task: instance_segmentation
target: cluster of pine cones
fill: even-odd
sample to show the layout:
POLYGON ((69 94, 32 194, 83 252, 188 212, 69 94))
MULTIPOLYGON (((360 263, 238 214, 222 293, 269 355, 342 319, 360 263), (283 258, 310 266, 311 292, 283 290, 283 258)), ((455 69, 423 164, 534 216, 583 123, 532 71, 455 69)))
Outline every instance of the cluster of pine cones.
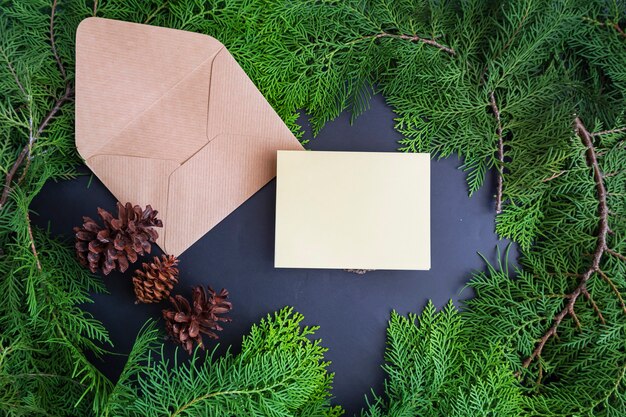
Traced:
MULTIPOLYGON (((203 286, 193 287, 192 303, 182 296, 170 296, 171 291, 178 282, 179 272, 177 266, 179 261, 174 255, 153 256, 152 262, 144 262, 141 267, 134 272, 133 283, 137 303, 157 303, 168 297, 173 309, 162 310, 166 328, 171 340, 182 346, 188 353, 192 353, 194 342, 203 349, 202 334, 214 339, 219 338, 215 332, 221 330, 220 322, 229 322, 230 318, 223 316, 231 310, 232 305, 228 300, 228 291, 222 289, 218 294, 209 286, 208 295, 203 286)), ((93 272, 102 271, 105 276, 114 270, 126 271, 131 264, 137 261, 139 257, 150 253, 158 234, 154 228, 163 226, 162 221, 156 217, 158 212, 149 205, 144 209, 137 205, 117 203, 118 213, 116 217, 104 209, 98 208, 98 214, 102 220, 102 226, 90 217, 83 217, 83 226, 74 228, 76 240, 75 246, 79 262, 93 272)))

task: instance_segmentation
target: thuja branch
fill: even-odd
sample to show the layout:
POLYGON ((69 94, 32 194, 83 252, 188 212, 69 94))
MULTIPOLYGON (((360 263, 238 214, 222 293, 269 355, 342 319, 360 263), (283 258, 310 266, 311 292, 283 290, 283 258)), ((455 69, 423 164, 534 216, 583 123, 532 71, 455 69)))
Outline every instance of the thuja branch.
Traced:
POLYGON ((27 225, 30 242, 31 250, 33 253, 36 263, 37 269, 42 272, 42 267, 39 258, 38 253, 36 249, 34 235, 33 235, 30 217, 27 212, 26 216, 27 224, 27 225))
POLYGON ((626 132, 626 127, 624 127, 622 128, 614 129, 597 132, 591 134, 592 137, 596 137, 601 136, 612 134, 622 133, 626 132))
MULTIPOLYGON (((551 326, 548 330, 539 340, 534 350, 522 363, 523 368, 527 368, 535 359, 540 357, 547 341, 556 335, 559 327, 564 318, 570 316, 579 324, 574 309, 576 301, 581 294, 586 295, 589 300, 592 298, 588 295, 587 282, 595 275, 606 276, 600 269, 601 260, 605 253, 614 252, 607 247, 607 236, 609 231, 608 220, 609 211, 607 201, 607 192, 603 180, 603 175, 597 159, 597 154, 593 143, 592 136, 578 117, 576 117, 574 123, 575 132, 581 140, 586 149, 586 157, 587 165, 592 168, 598 202, 598 226, 596 234, 596 244, 589 267, 580 275, 577 287, 566 296, 567 302, 561 311, 555 315, 551 326)), ((593 303, 594 310, 599 311, 598 306, 593 303)), ((601 321, 605 320, 600 316, 601 321)))
POLYGON ((600 27, 608 27, 614 29, 621 37, 626 38, 626 33, 617 22, 614 22, 610 20, 603 22, 587 17, 583 17, 583 20, 587 21, 600 27))
POLYGON ((33 144, 37 141, 40 135, 45 129, 51 121, 57 114, 65 103, 71 99, 73 95, 73 88, 68 84, 63 95, 56 100, 51 110, 46 115, 33 136, 29 139, 29 143, 24 146, 18 156, 8 173, 5 179, 5 182, 0 200, 0 210, 4 207, 10 193, 13 180, 18 170, 27 159, 33 144))
POLYGON ((59 56, 57 51, 54 32, 54 21, 57 4, 57 0, 53 0, 51 7, 51 11, 49 29, 49 33, 51 48, 54 57, 60 72, 62 76, 63 80, 66 80, 67 78, 65 69, 59 56))
POLYGON ((626 314, 626 305, 622 296, 619 290, 609 277, 600 269, 598 269, 598 273, 606 283, 607 283, 618 299, 620 303, 623 312, 626 314))
POLYGON ((413 42, 423 43, 437 48, 453 56, 456 55, 456 51, 452 48, 442 44, 433 39, 426 38, 416 35, 396 34, 392 34, 384 32, 378 34, 369 36, 365 36, 361 39, 370 39, 389 38, 407 40, 413 42))
POLYGON ((496 102, 493 90, 490 94, 490 103, 492 111, 496 120, 496 132, 498 140, 497 154, 498 162, 497 168, 498 172, 496 194, 496 213, 502 213, 503 176, 504 152, 503 135, 500 112, 496 102))
MULTIPOLYGON (((63 95, 56 99, 52 107, 45 116, 34 132, 32 125, 32 118, 29 119, 30 126, 29 133, 29 141, 22 149, 6 176, 5 181, 0 199, 0 209, 2 209, 7 202, 15 176, 24 162, 29 160, 32 147, 49 124, 61 109, 63 105, 71 99, 73 95, 73 87, 68 79, 62 62, 57 52, 54 33, 55 15, 57 1, 54 0, 51 7, 50 28, 50 43, 52 52, 58 67, 65 82, 65 89, 63 95)), ((16 79, 21 90, 25 95, 25 92, 17 77, 9 63, 9 67, 16 79)), ((27 163, 24 171, 29 167, 27 163)), ((24 178, 25 171, 22 175, 24 178)))
POLYGON ((597 315, 599 319, 602 324, 606 324, 606 322, 602 313, 597 304, 592 297, 587 288, 584 288, 582 292, 585 297, 590 303, 594 311, 597 315))

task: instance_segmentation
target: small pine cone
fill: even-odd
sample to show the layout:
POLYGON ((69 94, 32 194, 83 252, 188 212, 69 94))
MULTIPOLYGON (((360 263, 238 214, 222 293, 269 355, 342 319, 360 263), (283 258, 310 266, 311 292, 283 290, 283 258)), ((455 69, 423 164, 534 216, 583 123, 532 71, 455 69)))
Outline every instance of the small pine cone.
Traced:
POLYGON ((153 227, 162 227, 162 221, 156 218, 157 212, 148 205, 144 211, 137 205, 133 206, 130 202, 123 205, 117 202, 118 214, 116 218, 104 209, 98 208, 98 213, 105 226, 101 226, 89 217, 83 217, 84 223, 82 227, 75 227, 76 244, 75 246, 80 263, 88 267, 94 273, 100 270, 107 276, 112 270, 117 269, 123 272, 128 268, 129 264, 137 261, 139 255, 151 252, 151 242, 155 242, 159 235, 153 227))
POLYGON ((203 349, 202 333, 213 339, 219 339, 215 332, 223 330, 218 322, 231 322, 230 318, 221 315, 228 313, 233 305, 227 300, 229 294, 227 290, 223 289, 217 294, 210 286, 207 293, 202 285, 192 289, 192 305, 187 299, 180 295, 168 298, 174 309, 164 309, 162 312, 167 332, 173 342, 182 346, 184 350, 192 354, 194 342, 203 349))
POLYGON ((179 271, 176 267, 178 263, 178 259, 172 255, 162 255, 161 258, 155 256, 152 263, 142 263, 142 269, 136 269, 133 279, 134 290, 137 298, 136 303, 150 303, 159 302, 163 299, 169 296, 172 289, 178 282, 179 271))

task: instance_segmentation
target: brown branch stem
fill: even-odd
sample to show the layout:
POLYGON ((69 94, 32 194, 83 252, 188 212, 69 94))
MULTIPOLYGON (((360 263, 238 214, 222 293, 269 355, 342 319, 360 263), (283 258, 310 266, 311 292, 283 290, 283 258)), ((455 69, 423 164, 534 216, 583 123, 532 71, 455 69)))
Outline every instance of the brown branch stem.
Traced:
POLYGON ((552 337, 557 335, 557 330, 565 317, 570 316, 575 318, 574 306, 579 296, 587 291, 587 283, 592 276, 600 270, 600 262, 607 248, 608 220, 608 213, 607 194, 592 138, 592 136, 577 116, 574 121, 574 128, 586 149, 586 155, 587 165, 592 169, 598 201, 598 214, 599 218, 598 222, 596 246, 592 256, 592 260, 590 265, 580 276, 579 282, 576 288, 567 296, 568 300, 562 310, 554 316, 552 325, 538 341, 535 348, 532 352, 522 363, 522 368, 527 368, 535 359, 540 357, 545 345, 552 337))
POLYGON ((498 170, 496 194, 496 213, 499 214, 502 212, 503 179, 504 151, 503 133, 500 112, 495 99, 495 94, 492 90, 490 94, 490 103, 496 122, 496 132, 498 139, 498 146, 497 151, 498 165, 497 170, 498 170))
POLYGON ((612 256, 613 256, 621 260, 626 262, 626 256, 622 255, 622 254, 615 251, 609 248, 606 248, 606 252, 612 256))
POLYGON ((594 311, 598 316, 599 319, 602 324, 606 324, 606 322, 601 311, 589 292, 588 291, 586 287, 583 291, 583 294, 590 303, 594 311))
POLYGON ((432 39, 420 37, 419 35, 393 34, 383 32, 378 34, 364 37, 361 39, 369 39, 390 38, 406 40, 413 42, 420 42, 437 48, 455 57, 456 53, 454 49, 444 45, 432 39))

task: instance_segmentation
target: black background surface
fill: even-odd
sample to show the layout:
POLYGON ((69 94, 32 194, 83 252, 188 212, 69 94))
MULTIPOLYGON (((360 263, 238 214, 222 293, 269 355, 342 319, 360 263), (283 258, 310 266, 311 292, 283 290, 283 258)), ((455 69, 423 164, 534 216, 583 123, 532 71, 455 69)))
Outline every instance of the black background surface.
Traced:
MULTIPOLYGON (((461 164, 456 158, 431 163, 431 221, 432 267, 431 271, 374 271, 362 276, 339 270, 273 269, 275 180, 268 184, 189 249, 180 258, 181 279, 175 291, 190 296, 190 286, 200 284, 229 289, 234 307, 232 314, 233 322, 227 325, 221 335, 222 348, 231 344, 235 352, 239 350, 242 335, 260 318, 286 305, 291 305, 305 316, 305 324, 321 325, 317 335, 329 349, 325 358, 333 362, 330 368, 335 373, 334 402, 344 406, 350 416, 365 405, 364 397, 372 389, 381 393, 385 375, 382 370, 386 326, 392 308, 403 314, 420 311, 429 298, 440 308, 450 299, 457 300, 471 297, 471 291, 464 288, 473 271, 485 268, 478 251, 493 263, 496 256, 496 244, 503 250, 506 242, 499 242, 494 232, 493 178, 489 177, 483 188, 468 199, 464 173, 456 168, 461 164)), ((49 228, 53 234, 72 238, 72 227, 80 224, 83 214, 96 218, 98 206, 113 212, 116 200, 96 178, 85 175, 75 180, 48 184, 32 205, 36 224, 49 228)), ((372 100, 372 107, 350 126, 348 113, 328 124, 306 147, 314 150, 397 151, 400 136, 393 128, 393 114, 379 95, 372 100)), ((148 318, 159 318, 162 305, 135 305, 130 274, 113 273, 104 279, 110 294, 94 296, 94 304, 85 307, 109 329, 115 352, 128 353, 139 329, 148 318)), ((116 379, 125 361, 124 355, 113 355, 95 364, 111 378, 116 379)), ((215 342, 206 340, 210 350, 215 342)), ((411 213, 397 213, 404 217, 411 213)))

